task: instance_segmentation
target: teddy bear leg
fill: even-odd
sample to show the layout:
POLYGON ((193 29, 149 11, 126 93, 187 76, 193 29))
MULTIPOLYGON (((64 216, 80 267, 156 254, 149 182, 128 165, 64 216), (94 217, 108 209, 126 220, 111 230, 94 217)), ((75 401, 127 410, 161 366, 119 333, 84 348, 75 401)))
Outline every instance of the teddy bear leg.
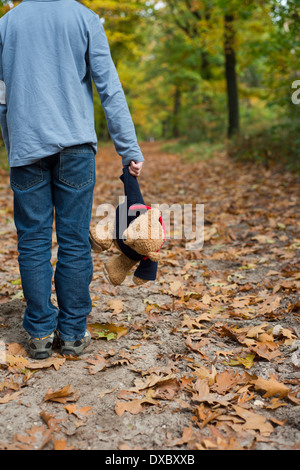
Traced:
POLYGON ((92 250, 97 252, 101 252, 105 250, 109 249, 112 243, 113 239, 114 224, 110 223, 104 224, 99 223, 94 227, 90 227, 90 242, 92 250))
POLYGON ((138 262, 130 259, 122 253, 121 254, 114 256, 108 260, 108 262, 104 264, 104 272, 109 282, 115 285, 120 285, 125 279, 127 275, 129 270, 138 262))

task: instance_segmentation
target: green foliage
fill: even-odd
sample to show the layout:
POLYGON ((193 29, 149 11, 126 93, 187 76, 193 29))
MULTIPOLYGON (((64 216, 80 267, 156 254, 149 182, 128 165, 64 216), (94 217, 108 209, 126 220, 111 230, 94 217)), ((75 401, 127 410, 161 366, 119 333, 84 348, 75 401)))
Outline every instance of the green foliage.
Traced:
MULTIPOLYGON (((83 4, 97 12, 102 19, 108 37, 112 52, 140 140, 155 139, 180 139, 187 148, 201 149, 206 141, 211 149, 227 143, 228 100, 226 93, 224 42, 225 14, 232 18, 235 33, 233 47, 236 58, 236 69, 240 115, 240 134, 229 147, 235 156, 245 153, 245 158, 259 159, 257 155, 264 155, 266 146, 271 146, 274 160, 296 161, 299 144, 299 119, 300 105, 292 103, 292 83, 300 79, 299 0, 248 0, 244 2, 237 0, 170 0, 163 2, 156 0, 80 0, 83 4)), ((96 130, 100 140, 109 139, 105 118, 98 95, 95 90, 95 114, 96 130)), ((11 7, 0 2, 0 16, 11 7)))

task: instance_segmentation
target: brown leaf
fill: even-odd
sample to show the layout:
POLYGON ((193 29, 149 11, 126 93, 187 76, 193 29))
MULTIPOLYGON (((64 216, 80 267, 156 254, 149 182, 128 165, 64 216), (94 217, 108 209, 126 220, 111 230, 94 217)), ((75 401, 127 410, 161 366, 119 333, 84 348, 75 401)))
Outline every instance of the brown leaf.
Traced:
POLYGON ((254 384, 256 390, 263 390, 266 392, 263 396, 264 398, 271 397, 278 394, 281 397, 285 397, 288 395, 289 391, 288 387, 287 387, 282 383, 278 382, 274 376, 271 376, 270 380, 262 379, 264 378, 259 377, 250 381, 250 383, 254 384))
POLYGON ((33 426, 30 430, 26 431, 25 436, 19 433, 15 434, 13 440, 16 445, 22 450, 31 450, 29 449, 39 450, 43 449, 47 443, 51 440, 52 436, 52 430, 48 429, 44 426, 33 426))
POLYGON ((113 315, 116 315, 122 312, 123 311, 124 303, 122 300, 116 299, 109 299, 107 302, 109 309, 113 310, 113 315))
POLYGON ((188 336, 185 343, 190 349, 200 354, 204 359, 209 360, 207 356, 201 351, 201 348, 207 343, 202 341, 198 342, 193 342, 190 336, 188 336))
POLYGON ((27 369, 40 369, 47 368, 53 366, 55 370, 59 370, 60 366, 66 361, 66 358, 52 357, 38 361, 30 361, 26 366, 27 369))
POLYGON ((5 404, 18 398, 23 392, 24 394, 24 390, 20 390, 20 391, 15 392, 11 394, 7 393, 5 396, 0 398, 0 404, 5 404))
POLYGON ((94 414, 88 412, 93 408, 90 406, 86 406, 79 409, 77 404, 73 404, 75 405, 67 405, 64 407, 69 414, 73 414, 80 418, 89 414, 94 414))
POLYGON ((24 347, 17 343, 10 343, 7 347, 7 353, 16 356, 23 356, 27 354, 27 352, 24 347))
POLYGON ((173 374, 163 375, 151 374, 144 380, 140 379, 136 379, 134 383, 135 383, 135 387, 130 389, 131 391, 138 392, 142 390, 144 390, 148 388, 152 388, 166 383, 171 381, 176 380, 176 376, 173 374))
POLYGON ((280 351, 278 349, 276 350, 272 349, 267 345, 269 344, 262 343, 258 343, 254 346, 249 346, 249 349, 254 352, 259 356, 270 361, 271 360, 281 355, 280 351))
POLYGON ((273 431, 273 426, 268 422, 264 416, 255 413, 239 406, 233 405, 234 411, 235 409, 236 414, 245 420, 245 422, 242 427, 246 430, 256 430, 260 432, 263 436, 269 436, 273 431))
POLYGON ((118 416, 122 416, 125 411, 127 411, 130 413, 135 415, 139 413, 144 410, 143 404, 148 404, 157 405, 158 403, 154 400, 150 398, 145 398, 141 399, 135 399, 131 401, 127 402, 117 402, 116 406, 115 407, 115 411, 118 416))
POLYGON ((44 401, 51 401, 61 403, 65 403, 69 401, 77 401, 79 397, 80 392, 79 391, 75 391, 71 385, 68 385, 63 388, 58 390, 55 392, 52 391, 52 389, 49 389, 44 398, 44 401))
POLYGON ((72 446, 67 447, 67 443, 65 438, 62 438, 58 440, 56 439, 54 439, 54 450, 64 450, 62 451, 70 450, 74 450, 75 448, 76 447, 72 446))
POLYGON ((40 415, 44 422, 48 425, 49 429, 53 430, 54 431, 59 432, 59 430, 58 423, 59 423, 65 420, 61 419, 55 418, 56 417, 52 414, 47 413, 44 409, 40 413, 40 415))
POLYGON ((87 361, 85 361, 92 365, 90 366, 88 366, 89 372, 89 373, 93 375, 100 371, 102 371, 106 369, 108 363, 106 359, 103 356, 97 355, 96 354, 95 359, 87 359, 87 361))

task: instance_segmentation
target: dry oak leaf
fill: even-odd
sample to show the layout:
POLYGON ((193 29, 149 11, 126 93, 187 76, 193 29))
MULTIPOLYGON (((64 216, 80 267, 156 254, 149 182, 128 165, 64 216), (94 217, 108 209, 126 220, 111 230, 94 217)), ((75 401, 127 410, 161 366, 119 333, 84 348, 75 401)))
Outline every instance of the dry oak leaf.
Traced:
POLYGON ((8 354, 4 351, 0 351, 0 364, 5 364, 9 367, 15 367, 22 370, 22 369, 26 368, 29 363, 27 359, 22 356, 17 356, 9 354, 8 354))
POLYGON ((52 431, 59 432, 60 429, 58 425, 61 422, 65 420, 61 419, 55 418, 55 415, 48 413, 44 410, 43 409, 40 413, 40 415, 44 422, 47 424, 48 428, 52 430, 52 431))
POLYGON ((17 343, 9 343, 7 347, 7 353, 16 356, 23 356, 27 354, 27 352, 25 348, 19 344, 17 343))
MULTIPOLYGON (((258 343, 254 346, 249 346, 249 349, 259 356, 265 359, 270 361, 276 357, 280 356, 281 352, 277 349, 272 348, 272 347, 271 343, 258 343)), ((275 347, 277 348, 276 344, 275 347)))
POLYGON ((54 439, 54 450, 64 450, 62 451, 71 450, 75 450, 75 447, 73 446, 67 447, 67 443, 65 438, 62 438, 58 440, 56 439, 54 439))
POLYGON ((33 426, 30 430, 26 431, 26 436, 19 433, 15 434, 13 438, 14 443, 22 450, 29 450, 33 449, 36 450, 40 450, 44 448, 47 443, 51 440, 52 436, 52 430, 48 429, 44 426, 33 426))
POLYGON ((145 398, 141 399, 135 399, 131 401, 127 402, 117 402, 116 406, 115 407, 115 411, 118 416, 122 416, 125 411, 127 411, 130 413, 135 415, 139 413, 144 410, 143 404, 150 404, 157 405, 158 403, 154 400, 150 398, 145 398))
POLYGON ((73 404, 75 405, 67 405, 64 407, 69 414, 73 414, 79 418, 83 418, 82 417, 94 413, 89 413, 89 411, 93 408, 90 406, 86 406, 79 409, 77 408, 77 404, 73 404))
POLYGON ((7 393, 5 396, 0 398, 0 404, 5 404, 18 398, 24 391, 25 390, 21 390, 16 392, 15 392, 11 394, 7 393))
POLYGON ((65 387, 54 392, 50 388, 44 397, 44 401, 51 401, 61 403, 65 403, 69 401, 73 402, 78 400, 80 393, 79 391, 75 391, 71 385, 69 385, 65 386, 65 387))
POLYGON ((111 299, 107 301, 107 302, 109 309, 113 310, 113 315, 116 315, 122 312, 123 310, 124 304, 122 300, 116 299, 111 299))
POLYGON ((183 430, 182 437, 178 439, 173 440, 170 442, 165 445, 172 446, 178 446, 190 443, 194 441, 195 439, 195 434, 192 425, 190 425, 189 428, 184 428, 183 430))
POLYGON ((256 390, 262 390, 266 392, 263 396, 264 398, 271 397, 278 394, 281 398, 287 396, 289 392, 289 390, 287 386, 282 383, 278 382, 274 376, 271 376, 270 380, 267 380, 260 377, 256 378, 255 379, 250 381, 250 383, 254 384, 256 390))
POLYGON ((61 365, 65 362, 65 358, 55 358, 55 357, 42 360, 43 361, 30 361, 23 356, 8 354, 3 351, 0 351, 0 363, 5 364, 10 367, 15 367, 20 370, 31 369, 31 370, 45 368, 53 366, 57 371, 61 365))
POLYGON ((281 301, 281 296, 271 295, 263 301, 262 305, 259 308, 259 314, 268 314, 272 313, 277 309, 279 308, 281 301))
POLYGON ((201 349, 206 343, 205 341, 195 342, 193 342, 190 336, 188 336, 185 342, 186 346, 190 348, 191 350, 196 352, 200 354, 202 357, 204 359, 208 361, 209 361, 208 357, 201 351, 201 349))
POLYGON ((180 388, 180 386, 176 378, 173 378, 159 385, 154 389, 156 390, 151 390, 151 395, 153 398, 157 398, 167 400, 173 400, 180 388))
POLYGON ((130 389, 130 391, 138 392, 145 389, 154 387, 159 386, 168 382, 176 380, 176 376, 172 373, 167 375, 158 375, 154 373, 145 378, 147 379, 146 380, 138 379, 135 380, 135 387, 130 389))
POLYGON ((11 390, 15 390, 15 391, 19 390, 21 386, 19 383, 15 382, 14 382, 12 378, 8 379, 10 380, 6 379, 5 378, 4 382, 0 382, 0 392, 7 389, 11 390))
POLYGON ((194 374, 201 379, 207 379, 208 381, 208 385, 211 385, 215 383, 217 372, 216 368, 212 364, 211 370, 212 371, 210 371, 203 366, 198 367, 191 365, 190 366, 193 370, 193 374, 194 374))
POLYGON ((116 339, 117 340, 121 337, 127 334, 128 330, 128 329, 122 326, 118 326, 114 324, 110 323, 100 324, 102 323, 95 323, 93 324, 89 324, 88 327, 89 331, 91 332, 93 336, 99 339, 101 338, 105 338, 108 340, 112 340, 116 339))
POLYGON ((27 369, 40 369, 49 367, 53 366, 57 371, 60 367, 67 360, 64 358, 55 357, 51 357, 40 361, 30 361, 26 366, 27 369))
POLYGON ((211 388, 211 390, 216 392, 221 395, 226 393, 240 382, 240 376, 230 370, 226 370, 224 371, 216 374, 215 379, 215 383, 211 388))
POLYGON ((221 399, 217 397, 217 394, 210 393, 209 387, 208 385, 208 381, 204 379, 197 379, 194 385, 193 390, 195 393, 193 393, 192 398, 194 401, 201 402, 205 402, 211 404, 212 404, 216 403, 225 406, 229 406, 230 402, 222 398, 221 399))
POLYGON ((244 430, 256 430, 260 432, 263 436, 269 436, 273 431, 273 426, 268 422, 264 416, 257 414, 239 406, 233 404, 233 407, 237 415, 245 420, 245 422, 242 426, 244 430))
POLYGON ((104 357, 99 355, 95 355, 95 359, 88 359, 85 361, 92 365, 86 367, 88 368, 90 374, 93 375, 100 371, 105 370, 108 364, 108 362, 104 357))

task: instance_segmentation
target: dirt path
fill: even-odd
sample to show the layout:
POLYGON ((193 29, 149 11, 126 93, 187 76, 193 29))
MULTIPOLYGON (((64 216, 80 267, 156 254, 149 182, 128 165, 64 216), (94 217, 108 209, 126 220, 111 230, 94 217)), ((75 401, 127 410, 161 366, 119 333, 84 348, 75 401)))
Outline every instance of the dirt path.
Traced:
MULTIPOLYGON (((107 323, 117 327, 117 336, 109 341, 95 335, 91 345, 78 361, 60 357, 56 350, 51 360, 36 362, 27 356, 25 336, 21 326, 24 307, 17 263, 16 239, 12 217, 12 199, 7 176, 1 177, 0 208, 2 241, 0 274, 1 288, 0 321, 1 342, 0 389, 0 449, 76 449, 80 450, 95 449, 211 450, 220 449, 300 449, 300 342, 299 187, 288 173, 236 164, 227 160, 225 155, 217 155, 210 161, 185 164, 177 156, 164 154, 158 144, 144 144, 143 149, 147 161, 140 182, 146 203, 205 204, 205 244, 201 251, 187 251, 183 240, 173 238, 166 241, 157 281, 144 287, 133 287, 130 275, 121 287, 108 286, 102 272, 102 263, 112 253, 94 254, 94 277, 91 287, 94 307, 88 324, 107 323)), ((95 193, 93 222, 97 206, 105 202, 116 204, 122 189, 118 176, 121 169, 119 158, 109 146, 100 151, 97 159, 98 179, 95 193)), ((52 259, 55 264, 56 243, 54 238, 52 259)))

